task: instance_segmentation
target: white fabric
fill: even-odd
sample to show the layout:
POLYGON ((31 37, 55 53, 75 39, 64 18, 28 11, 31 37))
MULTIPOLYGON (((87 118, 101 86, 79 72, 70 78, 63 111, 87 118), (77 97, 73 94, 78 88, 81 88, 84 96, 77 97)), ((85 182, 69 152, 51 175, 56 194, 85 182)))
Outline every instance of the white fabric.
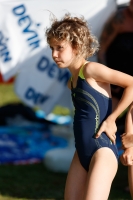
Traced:
POLYGON ((119 5, 126 4, 130 2, 130 0, 117 0, 117 4, 119 5))
MULTIPOLYGON (((49 26, 50 20, 50 11, 58 18, 64 15, 64 13, 69 12, 78 16, 83 15, 88 22, 93 34, 99 37, 104 23, 107 19, 116 9, 116 0, 99 0, 88 0, 52 0, 0 0, 0 15, 1 13, 0 22, 0 70, 5 81, 15 75, 17 76, 15 84, 15 92, 27 105, 40 107, 43 110, 48 114, 57 103, 71 107, 70 92, 65 86, 70 74, 66 69, 62 70, 57 68, 51 57, 51 53, 48 47, 44 36, 45 28, 49 26), (64 94, 66 91, 68 95, 68 100, 66 101, 64 94)), ((96 57, 92 57, 92 59, 96 60, 96 57)))

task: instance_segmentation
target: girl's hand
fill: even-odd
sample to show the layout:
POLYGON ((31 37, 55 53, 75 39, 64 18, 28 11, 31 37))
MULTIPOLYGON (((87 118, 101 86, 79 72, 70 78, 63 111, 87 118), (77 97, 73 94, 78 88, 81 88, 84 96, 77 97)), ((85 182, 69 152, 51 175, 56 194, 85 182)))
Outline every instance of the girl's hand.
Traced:
POLYGON ((127 149, 128 148, 133 147, 133 133, 125 133, 121 135, 122 147, 123 149, 127 149))
POLYGON ((108 117, 102 124, 100 128, 95 137, 98 138, 104 131, 108 137, 109 137, 113 144, 115 144, 116 138, 116 133, 117 129, 116 124, 114 120, 110 120, 108 117))
POLYGON ((123 165, 128 166, 132 166, 133 164, 133 147, 129 147, 131 148, 126 149, 122 155, 121 154, 120 159, 123 165))

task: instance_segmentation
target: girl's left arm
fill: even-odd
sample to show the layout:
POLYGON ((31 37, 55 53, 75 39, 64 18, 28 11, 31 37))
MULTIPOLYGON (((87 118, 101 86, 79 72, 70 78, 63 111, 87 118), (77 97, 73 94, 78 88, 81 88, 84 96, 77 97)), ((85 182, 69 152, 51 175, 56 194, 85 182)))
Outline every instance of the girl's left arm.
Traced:
POLYGON ((133 77, 129 75, 116 70, 111 69, 103 65, 98 63, 90 62, 86 68, 85 69, 85 75, 86 77, 89 76, 93 77, 96 81, 109 83, 110 84, 117 85, 125 89, 122 96, 117 106, 114 110, 107 118, 102 124, 99 130, 96 135, 96 138, 98 138, 104 131, 112 141, 114 144, 115 142, 116 137, 115 135, 117 130, 116 123, 117 122, 115 122, 118 116, 131 104, 133 100, 133 77))

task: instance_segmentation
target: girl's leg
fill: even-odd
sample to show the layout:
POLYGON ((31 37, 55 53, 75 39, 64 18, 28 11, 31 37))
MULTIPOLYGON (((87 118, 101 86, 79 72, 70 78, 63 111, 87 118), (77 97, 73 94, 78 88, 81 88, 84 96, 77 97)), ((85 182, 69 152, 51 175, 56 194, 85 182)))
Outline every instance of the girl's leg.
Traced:
POLYGON ((87 173, 85 169, 81 166, 77 153, 78 152, 75 152, 71 165, 69 171, 66 182, 65 193, 65 200, 81 200, 83 199, 83 195, 85 191, 85 187, 87 178, 87 173))
POLYGON ((91 161, 89 170, 88 175, 86 190, 85 195, 83 199, 86 200, 107 200, 109 195, 111 185, 118 168, 118 163, 116 158, 112 150, 108 148, 104 147, 105 148, 99 148, 101 149, 97 150, 93 156, 91 161))
POLYGON ((132 199, 133 200, 133 166, 128 166, 128 179, 130 192, 132 199))

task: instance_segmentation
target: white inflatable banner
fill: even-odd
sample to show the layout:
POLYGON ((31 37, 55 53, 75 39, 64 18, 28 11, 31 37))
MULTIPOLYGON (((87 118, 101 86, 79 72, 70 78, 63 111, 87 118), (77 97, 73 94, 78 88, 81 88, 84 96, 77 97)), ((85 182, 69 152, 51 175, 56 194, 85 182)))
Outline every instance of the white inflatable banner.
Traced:
POLYGON ((129 0, 117 0, 117 4, 120 5, 124 5, 129 3, 131 1, 129 0))
POLYGON ((15 75, 16 76, 15 89, 17 95, 27 104, 31 106, 38 106, 48 114, 59 100, 60 104, 70 106, 71 99, 69 102, 70 92, 66 88, 66 84, 68 79, 70 75, 66 69, 62 70, 58 68, 51 58, 51 52, 47 46, 46 41, 44 36, 45 28, 49 26, 50 22, 50 18, 51 12, 58 18, 68 12, 78 16, 82 15, 85 17, 89 24, 93 34, 99 37, 104 23, 111 14, 113 12, 116 10, 116 0, 100 0, 100 4, 98 0, 71 0, 48 0, 50 1, 42 0, 0 0, 0 15, 1 13, 0 22, 0 70, 4 80, 6 81, 10 78, 15 75), (66 102, 66 96, 63 96, 65 91, 68 95, 68 99, 66 102))

